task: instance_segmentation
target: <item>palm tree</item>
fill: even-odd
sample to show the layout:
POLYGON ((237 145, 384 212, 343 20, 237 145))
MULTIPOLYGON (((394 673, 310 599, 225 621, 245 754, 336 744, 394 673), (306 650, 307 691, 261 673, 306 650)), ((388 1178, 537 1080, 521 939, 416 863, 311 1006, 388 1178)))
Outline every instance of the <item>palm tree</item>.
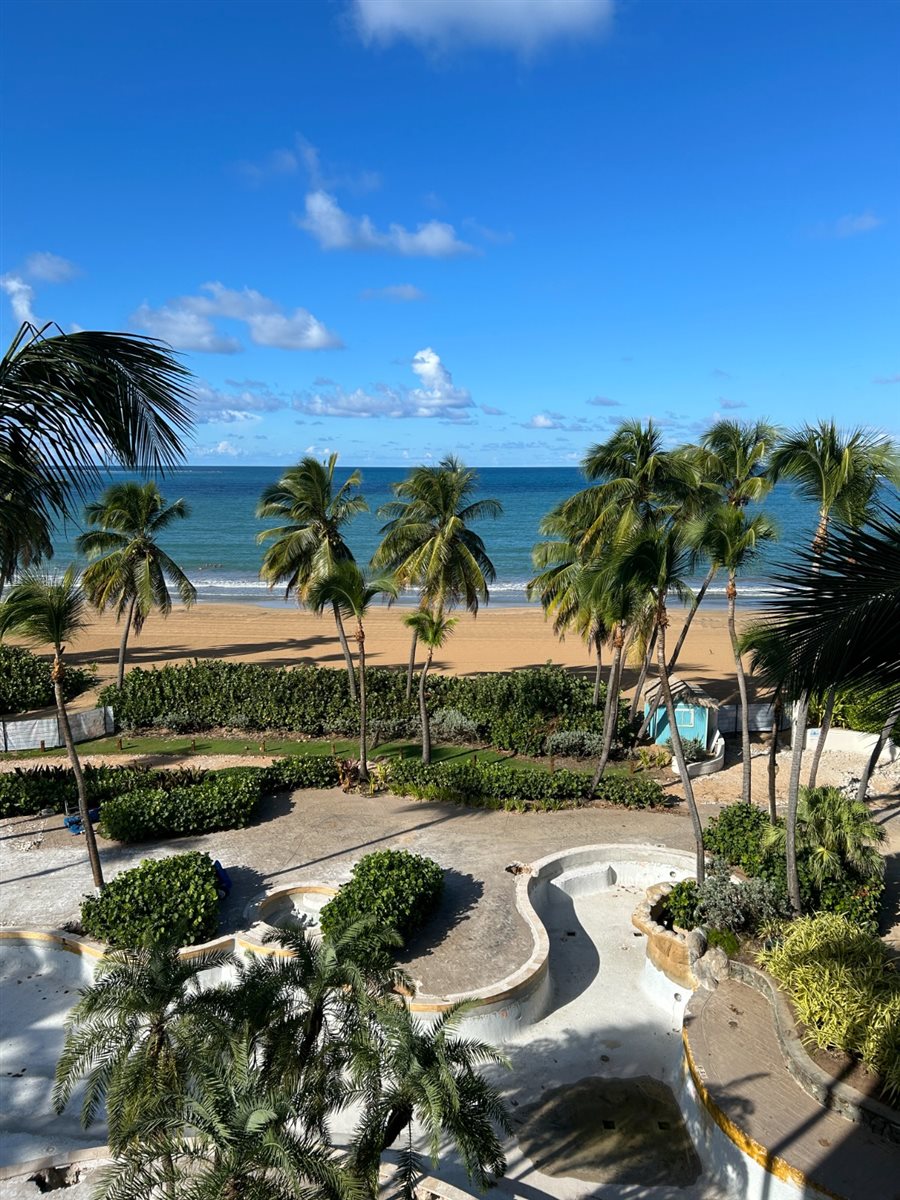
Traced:
POLYGON ((749 518, 742 507, 732 506, 726 503, 711 513, 688 526, 685 535, 689 543, 709 560, 713 567, 727 570, 728 629, 733 652, 740 699, 741 717, 743 775, 742 784, 742 799, 746 804, 751 802, 751 755, 749 721, 749 700, 740 644, 736 627, 737 574, 749 565, 758 554, 760 546, 776 537, 776 529, 772 522, 762 513, 749 518))
MULTIPOLYGON (((378 516, 387 521, 381 530, 382 540, 371 562, 374 569, 392 572, 400 588, 419 587, 421 608, 430 608, 440 617, 446 608, 461 604, 474 615, 489 598, 489 585, 495 580, 495 571, 481 537, 469 527, 472 522, 501 517, 503 508, 497 499, 473 499, 479 482, 477 472, 464 466, 457 458, 448 455, 435 466, 414 467, 406 479, 393 485, 394 499, 378 509, 378 516)), ((407 678, 407 700, 411 695, 418 631, 413 630, 407 678)))
MULTIPOLYGON (((882 507, 863 529, 842 529, 831 535, 825 547, 800 552, 776 579, 782 590, 757 625, 746 632, 745 645, 753 652, 753 665, 788 699, 805 698, 812 692, 841 687, 875 697, 885 713, 885 741, 900 712, 900 581, 900 514, 882 507)), ((789 796, 786 843, 789 896, 796 912, 801 911, 795 840, 800 771, 792 772, 789 796)), ((884 743, 881 738, 860 782, 858 799, 865 799, 868 781, 884 743)), ((796 743, 792 768, 798 758, 796 743)))
POLYGON ((359 663, 360 753, 359 776, 361 781, 368 782, 367 753, 366 671, 364 618, 373 600, 379 596, 396 597, 398 589, 395 579, 386 575, 377 576, 365 574, 354 561, 337 561, 329 573, 312 578, 307 589, 307 602, 313 609, 320 610, 330 604, 339 616, 356 621, 355 639, 357 643, 359 663))
MULTIPOLYGON (((796 837, 798 852, 803 854, 812 881, 819 890, 830 881, 842 879, 848 871, 865 880, 883 874, 885 863, 878 847, 885 839, 885 831, 871 816, 864 802, 845 796, 836 787, 802 788, 798 805, 796 837)), ((767 827, 763 841, 763 848, 785 853, 786 835, 783 825, 767 827)))
POLYGON ((196 589, 179 566, 157 543, 157 536, 176 520, 187 518, 190 510, 182 498, 169 505, 161 495, 155 482, 123 482, 111 485, 100 499, 85 506, 85 523, 93 528, 79 536, 75 544, 80 552, 94 560, 82 575, 82 585, 91 602, 101 611, 110 606, 115 606, 117 619, 125 618, 119 649, 117 687, 123 687, 126 651, 130 630, 139 634, 147 617, 155 607, 165 616, 171 611, 172 601, 166 576, 172 578, 182 604, 188 607, 196 600, 196 589))
POLYGON ((442 1141, 449 1139, 459 1152, 470 1179, 483 1191, 505 1172, 505 1160, 495 1126, 508 1134, 513 1130, 499 1091, 479 1074, 478 1067, 486 1063, 509 1064, 494 1048, 473 1039, 454 1036, 470 1004, 456 1004, 428 1027, 415 1019, 406 1006, 390 1002, 380 1005, 370 1044, 359 1046, 351 1070, 364 1113, 351 1147, 351 1162, 374 1190, 383 1153, 403 1138, 398 1175, 405 1200, 414 1200, 419 1161, 413 1145, 412 1122, 417 1119, 428 1139, 431 1158, 437 1164, 442 1141))
POLYGON ((457 623, 458 618, 451 618, 421 609, 405 617, 405 623, 427 647, 426 661, 420 674, 419 685, 419 704, 422 733, 422 763, 428 765, 431 760, 431 742, 429 717, 426 694, 426 681, 433 659, 435 649, 441 648, 457 623))
MULTIPOLYGON (((336 491, 334 477, 338 456, 332 453, 325 464, 308 455, 295 466, 287 469, 278 482, 266 488, 258 502, 257 517, 284 521, 284 525, 259 533, 257 542, 273 541, 264 556, 261 574, 271 587, 284 583, 286 597, 294 593, 299 601, 321 613, 321 608, 310 602, 311 587, 338 564, 353 561, 353 555, 341 531, 356 515, 369 510, 367 502, 357 491, 361 484, 361 474, 355 470, 336 491)), ((351 701, 356 701, 353 663, 344 630, 340 607, 335 603, 332 608, 347 671, 351 701)))
POLYGON ((62 577, 53 578, 33 572, 28 573, 10 589, 6 599, 0 606, 0 637, 9 634, 20 635, 28 644, 52 647, 54 656, 51 674, 59 722, 76 784, 80 816, 87 845, 94 886, 99 892, 103 887, 103 876, 94 831, 89 816, 89 809, 84 778, 74 740, 64 698, 63 687, 66 666, 64 657, 66 646, 88 625, 86 597, 78 585, 74 565, 70 565, 62 577))
POLYGON ((86 1082, 81 1111, 82 1126, 89 1128, 102 1105, 108 1114, 110 1146, 116 1154, 125 1149, 134 1123, 153 1109, 161 1093, 183 1095, 186 1090, 197 1033, 209 1030, 212 1011, 200 989, 201 973, 222 968, 231 963, 231 956, 220 951, 183 959, 175 948, 156 944, 137 949, 111 949, 98 963, 96 973, 67 1018, 65 1043, 57 1068, 53 1099, 56 1112, 63 1112, 79 1082, 86 1082))
POLYGON ((92 331, 48 335, 49 324, 40 329, 24 322, 0 362, 0 490, 9 545, 17 545, 25 557, 3 555, 1 585, 10 580, 12 571, 45 553, 55 517, 71 516, 72 494, 82 495, 100 479, 104 462, 111 459, 126 467, 141 471, 161 469, 183 460, 182 436, 191 428, 190 374, 163 344, 137 335, 92 331))

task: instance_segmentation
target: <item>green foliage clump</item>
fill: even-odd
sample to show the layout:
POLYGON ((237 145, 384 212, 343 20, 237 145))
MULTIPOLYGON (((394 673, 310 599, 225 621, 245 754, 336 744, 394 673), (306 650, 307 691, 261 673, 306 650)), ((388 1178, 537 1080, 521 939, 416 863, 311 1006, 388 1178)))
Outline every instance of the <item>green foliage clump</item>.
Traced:
POLYGON ((682 747, 685 760, 688 764, 705 761, 709 756, 703 739, 699 738, 683 739, 682 747))
POLYGON ((323 937, 333 938, 363 918, 374 918, 381 927, 395 931, 406 942, 424 923, 437 906, 443 893, 444 877, 441 867, 431 859, 402 850, 383 850, 366 855, 354 866, 351 879, 322 910, 320 920, 323 937))
MULTIPOLYGON (((45 808, 61 814, 67 805, 70 811, 77 806, 78 798, 74 775, 68 766, 43 766, 32 769, 17 769, 12 772, 0 774, 0 817, 35 814, 45 808)), ((90 807, 95 807, 121 792, 149 785, 159 775, 165 774, 173 786, 200 777, 202 773, 183 771, 166 773, 152 772, 147 767, 129 767, 87 766, 83 768, 90 807)))
POLYGON ((713 855, 734 867, 740 867, 748 876, 756 876, 762 872, 766 856, 763 849, 763 838, 769 823, 766 813, 756 805, 738 802, 724 808, 721 813, 711 819, 704 831, 704 846, 713 855))
POLYGON ((753 878, 743 881, 733 880, 727 866, 720 859, 697 891, 697 919, 709 929, 734 934, 754 934, 761 928, 787 915, 789 910, 786 891, 769 879, 753 878))
POLYGON ((209 773, 202 781, 189 786, 148 787, 120 794, 102 804, 99 832, 103 837, 119 841, 134 842, 169 836, 183 836, 245 827, 251 820, 262 796, 263 773, 254 767, 209 773))
MULTIPOLYGON (((890 698, 883 694, 858 695, 850 690, 836 693, 832 714, 832 727, 879 734, 884 724, 887 713, 890 708, 890 698)), ((809 725, 821 725, 827 696, 823 695, 812 696, 809 712, 809 725)))
POLYGON ((805 1030, 806 1041, 822 1048, 833 1048, 855 1055, 880 1076, 888 1098, 900 1096, 900 976, 881 939, 838 914, 819 914, 785 923, 775 941, 758 955, 759 962, 785 989, 805 1030))
POLYGON ((168 858, 143 861, 138 867, 122 872, 109 882, 99 895, 85 897, 81 907, 81 923, 87 934, 109 945, 135 947, 153 941, 179 946, 194 944, 210 940, 217 933, 219 901, 215 868, 209 855, 197 852, 189 852, 168 858))
POLYGON ((477 741, 478 731, 475 722, 457 709, 451 708, 439 708, 430 715, 430 724, 432 737, 434 741, 465 743, 477 741))
MULTIPOLYGON (((16 713, 54 705, 55 699, 51 675, 51 663, 49 659, 42 658, 20 646, 0 645, 0 713, 16 713)), ((95 677, 91 671, 67 665, 63 680, 63 694, 66 701, 82 693, 94 683, 95 677)))
POLYGON ((582 730, 563 730, 550 735, 547 740, 546 747, 546 754, 580 759, 598 757, 602 754, 603 739, 601 734, 582 730))
POLYGON ((340 782, 338 766, 333 757, 319 756, 293 756, 277 760, 261 771, 261 786, 264 794, 288 790, 311 788, 325 789, 337 786, 340 782))
POLYGON ((665 898, 663 905, 663 915, 674 925, 687 930, 694 929, 699 922, 697 914, 698 900, 698 889, 696 881, 692 879, 685 879, 675 884, 665 898))

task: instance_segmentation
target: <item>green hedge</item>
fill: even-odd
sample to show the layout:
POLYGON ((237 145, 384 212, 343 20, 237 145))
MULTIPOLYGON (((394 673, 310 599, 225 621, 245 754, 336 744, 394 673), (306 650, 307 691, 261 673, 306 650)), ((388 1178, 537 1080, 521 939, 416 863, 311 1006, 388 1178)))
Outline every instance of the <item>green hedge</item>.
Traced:
POLYGON ((127 842, 141 841, 161 837, 191 835, 245 827, 251 820, 262 797, 263 772, 253 767, 211 774, 198 783, 185 787, 148 787, 123 793, 105 801, 102 805, 99 832, 105 838, 127 842))
MULTIPOLYGON (((345 670, 312 666, 281 668, 221 661, 199 662, 150 670, 132 669, 126 676, 122 690, 110 686, 102 691, 99 702, 113 706, 119 726, 131 730, 161 727, 187 732, 234 727, 250 730, 285 729, 316 737, 355 735, 358 729, 358 707, 350 700, 345 670)), ((429 683, 429 702, 433 711, 451 709, 463 715, 481 741, 522 754, 543 754, 549 736, 562 730, 602 733, 603 707, 593 708, 591 681, 550 665, 516 672, 465 677, 432 676, 429 683)), ((367 674, 368 721, 383 739, 417 736, 419 728, 417 701, 405 699, 405 672, 374 667, 367 674)), ((626 705, 620 702, 618 724, 620 737, 631 729, 626 705)))
MULTIPOLYGON (((55 700, 51 674, 51 661, 40 657, 21 647, 0 644, 0 713, 15 713, 54 705, 55 700)), ((90 671, 67 665, 63 683, 64 698, 68 700, 82 693, 94 683, 96 676, 90 671)))
POLYGON ((424 923, 439 903, 444 887, 443 870, 433 860, 402 850, 383 850, 366 855, 353 867, 351 879, 322 910, 320 920, 321 929, 324 937, 334 937, 362 918, 374 918, 382 928, 395 931, 406 942, 424 923))
POLYGON ((109 945, 136 947, 153 940, 178 946, 189 945, 210 940, 217 934, 219 900, 215 868, 209 856, 198 852, 190 852, 162 859, 143 861, 138 867, 122 872, 111 880, 97 897, 85 897, 81 909, 81 923, 87 934, 109 945))
MULTIPOLYGON (((585 773, 562 770, 550 772, 519 768, 503 763, 467 762, 434 763, 426 767, 419 760, 401 759, 390 763, 387 779, 389 788, 398 795, 413 796, 420 799, 516 810, 529 809, 552 810, 577 806, 591 800, 591 776, 585 773)), ((666 803, 662 787, 652 779, 609 774, 601 782, 596 796, 599 801, 633 808, 656 807, 666 803)))
MULTIPOLYGON (((31 769, 17 768, 14 772, 0 774, 0 817, 35 814, 45 808, 61 814, 68 805, 70 812, 77 807, 78 799, 73 772, 66 766, 44 766, 31 769)), ((157 772, 145 767, 84 766, 83 770, 90 807, 96 807, 123 792, 143 787, 160 786, 180 786, 199 781, 206 773, 187 769, 168 772, 157 772)))

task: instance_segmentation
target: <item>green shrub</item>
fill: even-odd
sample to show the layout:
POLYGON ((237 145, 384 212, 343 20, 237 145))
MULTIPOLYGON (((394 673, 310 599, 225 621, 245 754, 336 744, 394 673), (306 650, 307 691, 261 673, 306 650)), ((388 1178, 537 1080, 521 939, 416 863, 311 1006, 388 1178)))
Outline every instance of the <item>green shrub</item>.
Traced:
MULTIPOLYGON (((14 713, 55 705, 55 699, 51 675, 51 663, 49 659, 42 658, 21 647, 0 644, 0 713, 14 713)), ((94 683, 95 675, 90 671, 67 665, 63 681, 63 694, 66 701, 82 693, 94 683)))
POLYGON ((99 895, 85 897, 81 909, 81 923, 87 934, 109 945, 136 947, 153 940, 178 946, 189 945, 210 940, 216 935, 218 924, 218 894, 215 868, 209 856, 197 851, 157 860, 144 860, 138 867, 122 872, 111 880, 99 895))
POLYGON ((546 743, 546 754, 580 759, 598 757, 602 754, 603 739, 602 734, 581 730, 563 730, 549 736, 546 743))
POLYGON ((671 923, 687 930, 693 929, 698 923, 697 915, 698 891, 696 880, 686 879, 676 883, 666 897, 663 903, 663 915, 668 918, 671 923))
POLYGON ((262 795, 262 772, 252 767, 227 772, 210 773, 204 780, 191 786, 166 788, 154 787, 126 792, 106 800, 102 805, 99 832, 105 838, 128 842, 142 841, 160 837, 192 835, 245 827, 251 821, 262 795))
POLYGON ((739 867, 748 875, 753 876, 761 874, 766 858, 762 845, 763 836, 769 824, 768 816, 762 809, 753 804, 737 802, 728 806, 710 820, 704 832, 704 845, 709 852, 734 867, 739 867))
POLYGON ((405 943, 424 923, 440 901, 444 884, 443 870, 433 860, 402 850, 383 850, 366 855, 354 866, 351 879, 322 910, 320 920, 322 932, 325 937, 333 937, 363 917, 374 917, 380 926, 398 933, 405 943))
POLYGON ((439 708, 430 715, 430 727, 433 740, 447 742, 467 743, 477 741, 478 731, 475 722, 457 709, 451 708, 439 708))
MULTIPOLYGON (((62 766, 44 766, 31 769, 18 768, 12 772, 0 774, 0 817, 35 814, 46 808, 61 814, 67 805, 71 812, 77 807, 78 799, 74 777, 70 768, 62 766)), ((183 773, 151 772, 147 767, 99 767, 85 766, 83 770, 90 807, 102 805, 109 798, 123 791, 147 785, 159 775, 172 775, 172 787, 183 773)))
POLYGON ((707 933, 707 943, 710 948, 719 947, 730 957, 734 957, 740 952, 740 941, 736 934, 729 930, 709 929, 707 933))
POLYGON ((605 803, 631 808, 644 808, 665 807, 669 802, 661 784, 655 779, 644 777, 636 777, 620 774, 605 774, 598 785, 597 798, 605 803))
POLYGON ((755 934, 760 928, 788 915, 789 909, 786 891, 770 880, 755 877, 743 882, 732 880, 728 866, 719 859, 710 873, 697 890, 697 920, 709 929, 723 932, 755 934))
POLYGON ((311 788, 325 789, 337 786, 340 782, 338 767, 333 757, 321 756, 294 756, 277 760, 262 770, 262 789, 264 793, 311 788))
POLYGON ((805 1028, 805 1040, 821 1048, 834 1048, 860 1057, 865 1064, 881 1076, 888 1097, 900 1096, 900 975, 882 940, 837 914, 821 914, 786 922, 774 943, 758 955, 759 961, 784 988, 805 1028))
POLYGON ((689 764, 704 761, 709 757, 703 739, 697 738, 683 739, 682 746, 685 762, 689 764))

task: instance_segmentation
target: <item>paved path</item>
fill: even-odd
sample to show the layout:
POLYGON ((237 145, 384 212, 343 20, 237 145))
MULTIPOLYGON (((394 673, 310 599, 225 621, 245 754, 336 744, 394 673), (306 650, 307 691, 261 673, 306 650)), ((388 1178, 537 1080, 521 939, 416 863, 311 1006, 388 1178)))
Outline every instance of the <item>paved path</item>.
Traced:
POLYGON ((712 992, 696 992, 684 1020, 693 1057, 711 1097, 721 1111, 754 1140, 832 1194, 851 1200, 900 1200, 900 1147, 880 1140, 866 1130, 823 1108, 794 1082, 784 1066, 768 1002, 757 991, 731 979, 712 992))

